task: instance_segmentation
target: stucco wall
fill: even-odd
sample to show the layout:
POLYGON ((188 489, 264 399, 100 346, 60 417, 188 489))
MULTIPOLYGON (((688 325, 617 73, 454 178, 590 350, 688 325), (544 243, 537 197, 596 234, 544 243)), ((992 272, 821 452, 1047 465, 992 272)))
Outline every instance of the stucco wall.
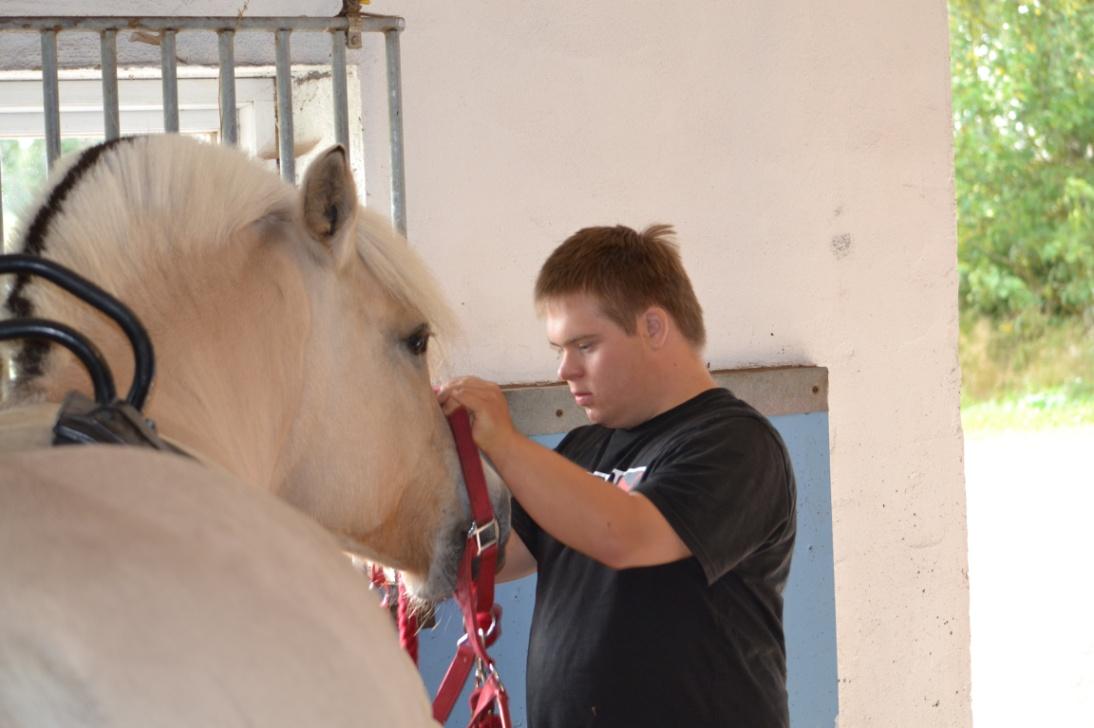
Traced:
MULTIPOLYGON (((529 302, 530 284, 543 257, 570 232, 587 224, 673 222, 707 315, 713 368, 810 363, 828 367, 841 726, 966 726, 970 719, 965 515, 956 346, 956 269, 945 2, 828 2, 556 2, 374 0, 368 10, 405 16, 408 28, 402 38, 410 237, 432 262, 468 329, 467 344, 455 352, 452 368, 511 382, 554 379, 554 361, 529 302)), ((99 2, 96 12, 200 13, 333 13, 339 2, 99 2)), ((367 139, 382 140, 386 130, 378 42, 359 53, 367 139)), ((87 12, 86 3, 13 1, 2 12, 87 12)), ((385 161, 370 161, 369 200, 383 208, 385 161)))
POLYGON ((840 0, 831 3, 771 2, 447 3, 375 0, 370 9, 406 16, 409 29, 402 36, 410 235, 431 259, 470 330, 469 345, 456 357, 455 368, 510 381, 553 379, 555 363, 529 302, 531 283, 541 261, 568 233, 585 224, 671 222, 675 224, 711 329, 708 358, 716 368, 809 363, 828 367, 841 726, 969 726, 968 580, 957 352, 956 276, 946 8, 944 1, 909 3, 840 0))

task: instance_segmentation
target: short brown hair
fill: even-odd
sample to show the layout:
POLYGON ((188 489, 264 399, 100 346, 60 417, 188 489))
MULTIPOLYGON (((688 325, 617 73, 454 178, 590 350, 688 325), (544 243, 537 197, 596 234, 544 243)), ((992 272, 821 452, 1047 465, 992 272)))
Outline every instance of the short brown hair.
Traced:
POLYGON ((706 342, 702 311, 680 257, 672 225, 656 224, 648 227, 641 233, 623 225, 584 228, 573 234, 554 250, 540 269, 534 292, 537 308, 541 311, 548 300, 579 293, 591 294, 599 301, 603 314, 631 335, 636 333, 636 317, 651 305, 661 306, 669 313, 684 336, 694 347, 701 348, 706 342))

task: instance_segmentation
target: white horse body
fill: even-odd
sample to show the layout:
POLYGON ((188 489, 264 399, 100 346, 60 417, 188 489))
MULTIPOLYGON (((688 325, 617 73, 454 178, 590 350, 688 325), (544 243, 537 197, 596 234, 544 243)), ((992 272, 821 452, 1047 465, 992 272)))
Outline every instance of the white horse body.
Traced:
POLYGON ((280 501, 184 458, 111 446, 31 451, 0 459, 0 712, 0 726, 47 728, 242 726, 391 726, 413 728, 434 725, 421 679, 393 637, 391 624, 362 577, 340 556, 330 535, 280 501))
MULTIPOLYGON (((413 665, 399 650, 388 621, 339 547, 408 572, 412 589, 427 602, 450 594, 468 520, 455 449, 430 385, 423 344, 446 313, 422 264, 385 223, 359 207, 342 150, 327 152, 310 168, 300 193, 231 150, 169 136, 131 139, 87 153, 55 174, 42 206, 22 237, 25 247, 79 271, 130 305, 146 324, 157 350, 158 379, 146 411, 164 435, 202 457, 205 466, 173 456, 102 446, 0 454, 0 725, 55 724, 118 725, 431 725, 428 704, 413 665), (280 496, 327 528, 327 533, 269 494, 280 496)), ((44 283, 15 283, 6 302, 10 313, 59 319, 86 333, 101 347, 123 390, 133 369, 127 343, 108 321, 44 283)), ((59 401, 69 389, 89 390, 87 377, 67 352, 20 349, 16 359, 24 371, 18 401, 59 401)), ((496 509, 507 518, 507 500, 494 482, 496 509)))

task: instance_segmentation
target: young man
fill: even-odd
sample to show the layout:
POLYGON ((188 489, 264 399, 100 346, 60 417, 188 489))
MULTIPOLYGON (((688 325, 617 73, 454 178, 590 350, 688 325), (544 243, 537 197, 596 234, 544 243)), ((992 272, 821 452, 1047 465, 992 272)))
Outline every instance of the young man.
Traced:
POLYGON ((501 390, 494 384, 468 376, 445 384, 438 396, 447 413, 462 405, 472 413, 474 436, 516 498, 503 578, 515 578, 539 570, 527 665, 529 728, 724 726, 783 728, 789 725, 781 593, 788 575, 795 532, 795 483, 784 443, 764 416, 714 383, 700 355, 705 339, 702 312, 667 226, 657 225, 640 234, 624 226, 584 228, 566 240, 542 266, 535 288, 536 305, 545 317, 548 340, 561 356, 558 373, 593 424, 572 430, 553 453, 515 431, 501 390))

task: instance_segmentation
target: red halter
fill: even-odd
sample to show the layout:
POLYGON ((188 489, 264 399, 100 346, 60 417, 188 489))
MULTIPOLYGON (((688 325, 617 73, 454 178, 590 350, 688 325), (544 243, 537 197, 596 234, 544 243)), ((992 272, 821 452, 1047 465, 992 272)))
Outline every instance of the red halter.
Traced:
MULTIPOLYGON (((458 640, 456 653, 441 683, 433 703, 433 717, 443 725, 450 714, 472 668, 476 668, 475 688, 471 695, 471 719, 468 728, 507 728, 511 727, 507 695, 494 663, 487 651, 500 634, 501 607, 494 603, 494 587, 499 547, 500 529, 492 508, 477 448, 474 443, 467 411, 461 407, 448 417, 463 471, 473 521, 459 566, 455 597, 463 616, 465 635, 458 640)), ((405 592, 400 585, 398 615, 401 644, 417 662, 417 626, 412 615, 408 614, 405 592)))

